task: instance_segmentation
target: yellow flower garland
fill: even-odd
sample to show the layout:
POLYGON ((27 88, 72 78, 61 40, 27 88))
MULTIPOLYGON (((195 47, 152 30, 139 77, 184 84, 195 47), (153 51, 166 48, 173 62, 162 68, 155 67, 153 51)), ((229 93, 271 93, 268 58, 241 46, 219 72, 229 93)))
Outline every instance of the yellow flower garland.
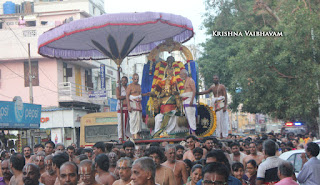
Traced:
MULTIPOLYGON (((167 65, 168 64, 164 61, 160 61, 162 62, 157 63, 155 67, 156 71, 155 69, 152 85, 151 92, 153 92, 157 95, 159 95, 159 93, 160 92, 156 91, 155 86, 161 83, 158 81, 162 81, 164 79, 165 75, 165 69, 167 65)), ((183 69, 185 68, 182 62, 178 61, 177 61, 172 64, 172 65, 174 69, 174 75, 175 75, 174 79, 177 83, 177 86, 179 90, 180 94, 184 92, 184 81, 181 79, 180 74, 181 69, 183 69)), ((149 100, 147 104, 149 112, 150 110, 151 112, 151 106, 152 108, 154 104, 152 98, 149 98, 149 100)))

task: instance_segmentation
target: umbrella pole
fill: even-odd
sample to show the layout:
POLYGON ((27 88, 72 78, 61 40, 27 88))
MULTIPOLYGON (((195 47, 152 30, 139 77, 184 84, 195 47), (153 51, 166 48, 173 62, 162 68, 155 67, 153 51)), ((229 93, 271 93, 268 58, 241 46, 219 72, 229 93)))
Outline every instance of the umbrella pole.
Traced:
MULTIPOLYGON (((123 118, 123 100, 120 100, 120 106, 121 122, 121 136, 123 142, 124 140, 124 133, 123 118)), ((120 94, 121 97, 121 87, 120 74, 121 68, 119 64, 118 67, 118 83, 120 94)))

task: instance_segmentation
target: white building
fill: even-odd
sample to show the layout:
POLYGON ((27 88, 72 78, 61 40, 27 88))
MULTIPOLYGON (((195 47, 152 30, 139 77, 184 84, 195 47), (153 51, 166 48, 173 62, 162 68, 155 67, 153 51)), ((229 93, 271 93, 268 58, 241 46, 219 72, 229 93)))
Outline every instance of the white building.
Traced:
MULTIPOLYGON (((34 12, 48 12, 55 11, 76 10, 81 10, 86 12, 93 16, 101 15, 105 13, 104 6, 104 0, 11 0, 11 2, 15 3, 18 9, 20 5, 20 8, 21 12, 17 9, 15 13, 24 13, 24 4, 28 3, 29 2, 31 3, 34 10, 34 12)), ((3 4, 9 0, 0 0, 0 14, 3 14, 4 12, 3 8, 3 4)))

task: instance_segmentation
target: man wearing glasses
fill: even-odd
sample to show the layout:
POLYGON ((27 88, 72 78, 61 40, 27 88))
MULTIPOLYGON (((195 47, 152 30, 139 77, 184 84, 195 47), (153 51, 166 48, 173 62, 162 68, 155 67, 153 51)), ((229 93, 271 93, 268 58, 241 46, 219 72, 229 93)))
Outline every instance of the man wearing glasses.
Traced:
POLYGON ((130 176, 131 178, 131 173, 132 163, 133 163, 132 159, 127 157, 120 158, 117 163, 117 169, 119 172, 120 179, 115 181, 113 184, 114 185, 129 185, 133 184, 131 182, 130 176))
POLYGON ((96 172, 92 161, 90 160, 82 160, 79 166, 79 174, 82 181, 84 185, 100 185, 95 179, 95 172, 96 172))

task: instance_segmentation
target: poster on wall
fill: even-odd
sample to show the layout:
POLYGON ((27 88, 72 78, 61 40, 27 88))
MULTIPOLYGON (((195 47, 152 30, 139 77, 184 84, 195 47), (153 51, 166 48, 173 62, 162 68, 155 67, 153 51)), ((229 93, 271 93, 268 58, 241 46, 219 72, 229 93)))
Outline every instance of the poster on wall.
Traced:
POLYGON ((61 128, 57 128, 55 129, 51 129, 51 142, 52 140, 55 144, 59 143, 62 143, 62 135, 61 131, 62 132, 61 128))

